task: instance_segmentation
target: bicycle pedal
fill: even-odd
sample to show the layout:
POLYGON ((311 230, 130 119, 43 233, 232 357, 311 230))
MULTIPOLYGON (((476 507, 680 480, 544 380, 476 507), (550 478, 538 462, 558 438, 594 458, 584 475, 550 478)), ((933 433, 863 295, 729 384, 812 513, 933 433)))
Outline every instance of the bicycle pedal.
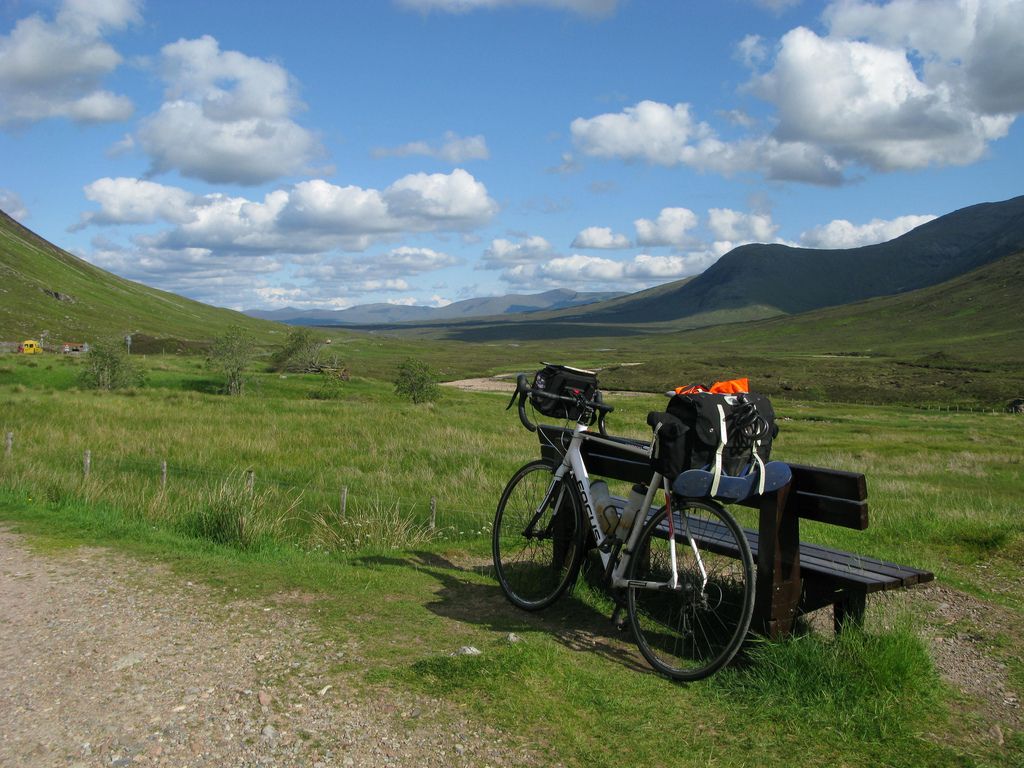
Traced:
POLYGON ((626 629, 628 623, 623 606, 616 606, 611 618, 611 620, 614 626, 618 631, 622 631, 626 629))

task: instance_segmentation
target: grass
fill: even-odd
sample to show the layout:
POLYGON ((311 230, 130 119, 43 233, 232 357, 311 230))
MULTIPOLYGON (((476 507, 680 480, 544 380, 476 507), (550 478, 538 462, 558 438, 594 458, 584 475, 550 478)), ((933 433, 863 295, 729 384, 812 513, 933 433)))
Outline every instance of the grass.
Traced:
MULTIPOLYGON (((509 607, 487 570, 489 520, 501 487, 514 469, 537 453, 536 442, 504 408, 505 396, 445 391, 437 403, 414 406, 395 396, 391 382, 362 378, 345 383, 340 400, 310 400, 317 376, 256 374, 254 393, 238 399, 219 395, 209 373, 190 357, 147 357, 148 384, 141 389, 101 394, 75 389, 75 361, 0 359, 0 433, 15 433, 12 456, 0 456, 0 516, 56 544, 87 542, 116 546, 142 558, 157 558, 236 595, 262 597, 297 589, 324 596, 317 618, 326 637, 358 640, 366 666, 347 668, 367 682, 420 690, 472 708, 478 716, 568 765, 1014 765, 1024 753, 1020 735, 1010 732, 1002 749, 983 740, 990 723, 976 702, 964 701, 939 680, 913 614, 868 601, 869 629, 834 640, 813 634, 782 643, 756 643, 743 662, 700 684, 680 687, 648 673, 635 649, 607 621, 607 601, 584 586, 548 611, 532 616, 509 607), (437 499, 437 529, 428 529, 430 498, 437 499), (481 656, 451 656, 462 645, 477 646, 481 656), (92 451, 92 474, 83 479, 82 453, 92 451), (339 517, 340 488, 348 488, 346 517, 339 517), (159 466, 168 461, 168 487, 160 488, 159 466), (247 469, 254 470, 254 489, 247 489, 247 469)), ((857 532, 806 523, 804 537, 935 570, 941 583, 960 587, 1012 619, 997 630, 973 626, 994 657, 1008 664, 1009 685, 1024 688, 1020 618, 1024 605, 1018 579, 1024 552, 1018 517, 1024 450, 1019 417, 776 399, 781 431, 775 457, 866 472, 870 482, 871 527, 857 532)), ((645 412, 665 403, 660 397, 611 398, 613 432, 642 436, 645 412)))

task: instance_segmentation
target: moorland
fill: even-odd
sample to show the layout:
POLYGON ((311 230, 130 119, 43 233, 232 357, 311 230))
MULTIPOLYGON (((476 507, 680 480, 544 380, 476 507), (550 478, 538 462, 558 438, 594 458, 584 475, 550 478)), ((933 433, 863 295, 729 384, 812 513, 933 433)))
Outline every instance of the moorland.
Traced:
MULTIPOLYGON (((340 361, 352 376, 322 398, 323 374, 270 371, 269 357, 283 345, 290 329, 118 280, 7 221, 0 221, 3 285, 0 336, 11 340, 49 330, 52 340, 133 334, 132 358, 146 376, 143 385, 110 392, 82 387, 83 358, 0 354, 0 431, 13 439, 0 461, 0 518, 48 548, 97 543, 165 564, 234 596, 263 596, 298 590, 322 596, 315 619, 325 636, 353 639, 365 650, 357 674, 369 688, 430 691, 567 765, 1018 765, 1024 753, 1024 725, 1015 699, 1024 688, 1024 535, 1019 526, 1024 473, 1024 422, 1004 405, 1024 393, 1018 312, 1024 253, 993 251, 928 284, 801 311, 757 310, 751 318, 723 306, 705 311, 716 323, 694 328, 692 315, 641 322, 643 313, 624 315, 625 298, 550 313, 359 329, 318 329, 324 356, 340 361), (665 386, 743 375, 772 397, 781 423, 773 457, 866 473, 872 522, 865 532, 805 524, 803 538, 933 570, 937 586, 869 601, 865 629, 834 637, 811 618, 796 638, 780 642, 752 641, 741 663, 695 686, 677 686, 645 672, 630 644, 608 623, 608 598, 585 584, 544 615, 524 615, 505 603, 488 567, 490 516, 507 476, 537 453, 536 439, 503 411, 508 395, 447 388, 433 401, 416 405, 394 391, 395 371, 408 357, 423 361, 444 381, 531 371, 545 358, 600 370, 615 433, 643 437, 645 412, 662 406, 665 386), (257 349, 244 395, 230 398, 205 358, 211 341, 230 327, 245 327, 257 349), (971 686, 965 662, 999 687, 971 686), (479 647, 480 656, 451 656, 462 644, 479 647), (525 642, 504 642, 511 631, 525 642)), ((638 301, 684 289, 686 285, 653 289, 638 301)))

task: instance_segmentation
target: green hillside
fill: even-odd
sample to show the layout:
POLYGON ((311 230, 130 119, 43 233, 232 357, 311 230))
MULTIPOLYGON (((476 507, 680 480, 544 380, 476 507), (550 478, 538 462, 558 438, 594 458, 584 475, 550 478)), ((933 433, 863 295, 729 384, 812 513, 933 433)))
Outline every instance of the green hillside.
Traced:
POLYGON ((0 211, 0 340, 13 341, 37 337, 45 330, 49 341, 86 341, 103 336, 119 336, 129 332, 162 339, 173 348, 178 341, 209 340, 230 325, 243 326, 267 341, 286 331, 278 324, 251 318, 234 311, 210 306, 118 277, 94 266, 51 244, 0 211))
POLYGON ((700 381, 724 374, 751 375, 763 391, 822 399, 871 402, 957 403, 998 408, 1014 397, 1024 396, 1024 370, 1021 366, 1024 319, 1019 307, 1024 283, 1024 252, 1018 252, 941 284, 906 293, 790 316, 651 336, 644 364, 610 370, 601 377, 608 387, 628 386, 656 391, 670 382, 700 381))

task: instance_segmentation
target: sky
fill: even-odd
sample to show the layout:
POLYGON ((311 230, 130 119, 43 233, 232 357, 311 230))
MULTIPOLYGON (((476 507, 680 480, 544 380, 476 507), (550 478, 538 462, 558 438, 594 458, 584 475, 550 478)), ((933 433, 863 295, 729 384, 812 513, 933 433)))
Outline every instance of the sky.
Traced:
POLYGON ((172 0, 0 0, 0 208, 57 245, 116 274, 221 307, 339 309, 374 302, 439 306, 466 298, 566 288, 581 291, 634 291, 701 272, 740 243, 769 242, 817 248, 851 247, 889 240, 932 218, 972 204, 1024 194, 1024 45, 1024 0, 894 0, 890 2, 781 0, 318 0, 223 2, 172 0))

